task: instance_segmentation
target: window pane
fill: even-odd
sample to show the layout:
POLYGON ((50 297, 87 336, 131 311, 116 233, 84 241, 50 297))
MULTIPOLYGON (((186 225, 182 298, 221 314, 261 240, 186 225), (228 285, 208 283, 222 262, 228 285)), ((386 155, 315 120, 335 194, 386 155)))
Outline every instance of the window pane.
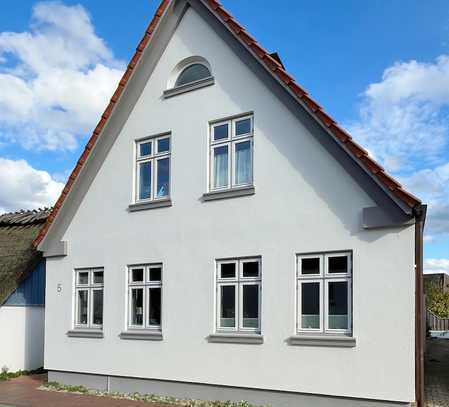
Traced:
POLYGON ((252 181, 252 168, 251 145, 251 141, 246 141, 241 143, 237 143, 235 146, 235 184, 250 184, 252 181))
POLYGON ((159 326, 161 323, 161 288, 160 287, 156 288, 150 288, 149 291, 149 325, 155 325, 159 326))
POLYGON ((152 173, 151 162, 139 163, 139 199, 147 199, 151 197, 151 181, 152 173))
POLYGON ((301 274, 305 275, 316 274, 320 274, 320 258, 316 257, 318 258, 305 258, 301 259, 301 274))
POLYGON ((131 324, 134 325, 143 325, 143 288, 139 288, 137 289, 132 289, 131 304, 131 324))
POLYGON ((329 307, 328 311, 329 315, 329 322, 328 320, 329 329, 348 329, 348 282, 344 281, 338 282, 328 282, 328 301, 329 307))
POLYGON ((243 262, 243 277, 258 277, 259 275, 259 262, 257 261, 253 261, 251 262, 243 262))
POLYGON ((162 271, 160 267, 153 267, 155 268, 150 268, 150 272, 149 270, 150 275, 149 277, 150 281, 161 281, 161 273, 162 271))
POLYGON ((134 282, 142 282, 144 278, 144 269, 142 268, 131 269, 131 281, 134 282))
POLYGON ((157 197, 159 198, 164 197, 169 195, 169 168, 170 158, 165 158, 163 159, 157 160, 157 197))
POLYGON ((221 278, 235 278, 236 276, 236 264, 234 263, 224 263, 220 265, 221 272, 220 273, 221 278))
POLYGON ((247 118, 249 119, 244 119, 236 122, 236 128, 235 130, 236 136, 247 134, 251 133, 251 119, 247 118))
POLYGON ((93 274, 93 280, 94 284, 103 284, 104 280, 104 275, 103 271, 95 271, 93 274))
POLYGON ((157 148, 159 153, 165 152, 170 150, 170 139, 168 138, 162 138, 164 139, 159 139, 157 143, 158 147, 157 148))
POLYGON ((211 76, 209 69, 205 66, 201 64, 193 64, 184 69, 179 76, 174 86, 181 86, 185 84, 193 82, 201 79, 206 78, 211 76))
POLYGON ((243 328, 259 328, 259 289, 258 285, 243 285, 243 328))
POLYGON ((228 146, 221 146, 213 149, 214 158, 213 156, 214 165, 213 184, 214 188, 225 187, 228 185, 228 146))
POLYGON ((147 142, 143 143, 140 143, 139 146, 139 157, 151 155, 152 153, 152 146, 151 142, 147 142))
POLYGON ((81 290, 83 291, 78 291, 77 299, 78 303, 78 307, 77 324, 84 325, 88 324, 88 291, 86 290, 81 290))
POLYGON ((334 256, 328 258, 328 272, 331 273, 347 273, 348 269, 348 257, 346 256, 334 256))
POLYGON ((93 324, 98 325, 102 325, 103 323, 103 290, 95 290, 92 292, 93 296, 93 324))
POLYGON ((301 327, 304 329, 320 329, 320 283, 316 282, 311 283, 301 283, 301 308, 302 312, 301 319, 301 327))
POLYGON ((225 124, 218 125, 213 127, 213 139, 214 141, 228 138, 228 125, 227 123, 225 124))
POLYGON ((88 284, 88 279, 89 273, 87 272, 79 272, 78 275, 78 284, 88 284))
POLYGON ((220 316, 220 327, 235 327, 235 301, 236 295, 235 290, 235 286, 220 286, 221 293, 220 316))

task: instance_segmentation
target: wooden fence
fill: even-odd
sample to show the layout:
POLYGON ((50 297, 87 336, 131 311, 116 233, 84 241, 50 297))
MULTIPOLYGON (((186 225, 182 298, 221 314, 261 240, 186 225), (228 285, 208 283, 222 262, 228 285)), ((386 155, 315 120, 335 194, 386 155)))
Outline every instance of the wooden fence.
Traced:
POLYGON ((449 318, 441 318, 437 316, 432 312, 429 310, 427 310, 426 315, 427 322, 427 326, 432 330, 439 331, 449 331, 449 318))

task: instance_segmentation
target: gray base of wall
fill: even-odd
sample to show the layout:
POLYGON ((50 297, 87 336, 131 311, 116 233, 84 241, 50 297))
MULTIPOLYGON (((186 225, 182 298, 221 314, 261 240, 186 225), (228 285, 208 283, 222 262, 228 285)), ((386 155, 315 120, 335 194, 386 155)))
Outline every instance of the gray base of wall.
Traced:
POLYGON ((182 399, 217 400, 227 401, 225 400, 238 401, 245 400, 256 405, 278 407, 395 407, 411 406, 409 403, 403 403, 353 398, 335 397, 321 395, 276 391, 233 387, 194 383, 112 376, 56 371, 48 371, 48 381, 69 385, 81 385, 91 389, 96 389, 104 391, 126 393, 155 394, 165 396, 170 396, 182 399))

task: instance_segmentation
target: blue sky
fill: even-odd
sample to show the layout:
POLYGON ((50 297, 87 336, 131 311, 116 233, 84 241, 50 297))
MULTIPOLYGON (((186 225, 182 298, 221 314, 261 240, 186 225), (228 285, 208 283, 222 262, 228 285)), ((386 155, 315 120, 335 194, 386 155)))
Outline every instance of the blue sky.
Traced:
MULTIPOLYGON (((371 1, 347 0, 335 1, 271 0, 222 0, 223 4, 259 41, 266 49, 279 53, 287 69, 335 119, 345 126, 362 145, 396 177, 429 204, 428 227, 426 233, 426 266, 428 270, 449 270, 449 120, 449 10, 446 0, 371 1)), ((50 2, 3 0, 0 18, 0 112, 0 184, 0 212, 51 204, 77 159, 119 77, 159 3, 153 0, 135 0, 125 7, 121 1, 89 0, 50 2)))

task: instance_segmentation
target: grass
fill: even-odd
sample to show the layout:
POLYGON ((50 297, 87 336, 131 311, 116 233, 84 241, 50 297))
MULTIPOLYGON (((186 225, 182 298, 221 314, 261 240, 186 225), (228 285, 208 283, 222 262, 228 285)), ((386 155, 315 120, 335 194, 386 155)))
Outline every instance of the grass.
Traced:
POLYGON ((168 406, 193 407, 257 407, 245 401, 234 402, 230 401, 206 401, 190 399, 180 399, 173 397, 161 396, 153 394, 128 393, 108 392, 104 392, 96 390, 90 390, 83 386, 73 386, 60 384, 56 382, 49 382, 42 385, 43 389, 62 392, 68 392, 80 394, 85 394, 103 397, 109 397, 119 399, 125 399, 145 402, 150 403, 166 404, 168 406))
POLYGON ((20 376, 39 374, 45 373, 45 371, 42 367, 38 369, 34 370, 21 370, 14 372, 10 372, 9 373, 7 369, 3 369, 0 373, 0 381, 4 381, 19 377, 20 376))

